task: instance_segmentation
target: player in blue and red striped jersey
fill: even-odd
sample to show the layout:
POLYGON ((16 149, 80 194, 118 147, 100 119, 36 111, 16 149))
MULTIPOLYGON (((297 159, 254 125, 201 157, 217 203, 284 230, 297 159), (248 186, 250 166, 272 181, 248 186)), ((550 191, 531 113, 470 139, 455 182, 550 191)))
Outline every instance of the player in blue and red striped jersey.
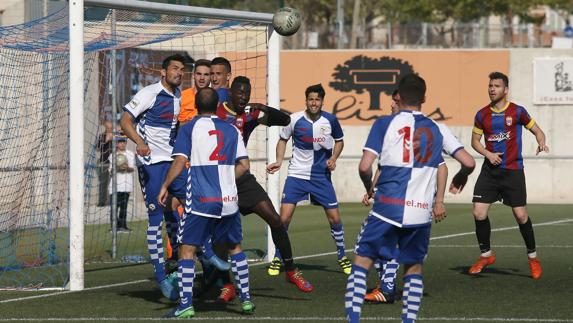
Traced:
MULTIPOLYGON (((268 165, 266 171, 272 174, 280 170, 283 161, 288 140, 293 137, 293 148, 292 157, 288 169, 288 176, 284 186, 280 212, 282 223, 288 228, 294 214, 297 203, 310 197, 312 203, 323 207, 330 225, 331 235, 336 244, 338 263, 344 273, 350 274, 352 264, 345 254, 344 229, 340 214, 336 194, 331 179, 331 173, 336 167, 336 162, 342 151, 344 145, 342 128, 335 116, 322 110, 325 92, 321 84, 317 84, 308 87, 305 92, 306 110, 291 114, 291 122, 289 126, 283 128, 276 149, 276 162, 268 165)), ((282 264, 278 249, 268 271, 269 275, 278 275, 282 264)))
POLYGON ((447 177, 447 168, 441 153, 443 146, 443 139, 438 126, 434 121, 422 115, 420 111, 426 89, 425 80, 414 74, 403 77, 399 84, 399 99, 400 113, 393 115, 379 118, 372 127, 365 145, 359 167, 360 176, 365 188, 369 191, 372 186, 372 165, 377 157, 380 175, 377 181, 373 208, 363 224, 355 249, 355 257, 351 274, 348 279, 345 300, 346 313, 349 322, 359 322, 362 304, 366 290, 366 280, 369 268, 377 258, 391 259, 397 256, 398 262, 404 264, 404 284, 402 321, 408 323, 415 322, 423 294, 422 265, 428 250, 432 216, 437 222, 445 218, 445 208, 443 202, 447 177), (395 254, 398 245, 399 255, 395 254))
MULTIPOLYGON (((288 234, 281 221, 268 195, 258 182, 253 174, 248 172, 237 180, 240 212, 244 215, 254 213, 258 215, 270 226, 273 242, 282 255, 285 268, 286 280, 296 285, 298 289, 304 292, 311 292, 314 287, 303 277, 301 272, 294 265, 291 244, 288 234)), ((287 126, 290 122, 290 118, 286 113, 259 103, 249 104, 251 91, 251 84, 249 78, 242 76, 236 76, 231 85, 229 100, 219 105, 217 112, 219 118, 236 126, 241 131, 246 147, 251 134, 258 125, 273 126, 287 126)), ((218 299, 221 302, 228 302, 235 297, 234 287, 230 282, 229 275, 225 275, 223 288, 218 299)))
POLYGON ((469 270, 469 274, 478 274, 487 266, 495 262, 495 255, 491 249, 490 242, 491 227, 488 216, 488 211, 491 204, 501 199, 504 204, 510 206, 526 245, 532 279, 539 279, 542 273, 542 269, 536 253, 536 247, 532 223, 526 209, 526 189, 522 151, 522 126, 534 134, 538 145, 536 153, 549 151, 544 132, 530 116, 525 108, 507 100, 509 80, 507 76, 499 72, 494 72, 489 75, 488 93, 491 103, 477 112, 472 135, 472 147, 485 158, 480 174, 474 188, 473 206, 473 215, 475 219, 476 233, 481 253, 479 259, 469 270), (483 135, 485 142, 485 147, 480 141, 483 135))
POLYGON ((255 308, 249 293, 249 277, 247 259, 241 248, 242 234, 236 179, 249 170, 249 164, 246 149, 238 129, 214 116, 219 101, 216 91, 210 88, 203 88, 196 94, 196 101, 199 115, 180 128, 173 150, 174 160, 159 193, 158 200, 164 205, 167 199, 167 189, 173 180, 181 174, 188 160, 190 165, 187 174, 187 188, 184 213, 178 233, 178 240, 180 247, 178 276, 180 291, 179 305, 168 317, 190 318, 196 315, 192 304, 193 282, 195 274, 195 254, 211 234, 214 245, 221 245, 229 252, 236 283, 240 292, 243 314, 252 314, 255 308))

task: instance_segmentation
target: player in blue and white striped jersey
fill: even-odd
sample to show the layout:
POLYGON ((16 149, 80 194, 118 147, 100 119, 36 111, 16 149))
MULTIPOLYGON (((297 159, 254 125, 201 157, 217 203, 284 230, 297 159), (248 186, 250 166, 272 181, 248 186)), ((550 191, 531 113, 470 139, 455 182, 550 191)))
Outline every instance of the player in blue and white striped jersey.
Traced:
MULTIPOLYGON (((454 176, 448 191, 453 194, 461 193, 467 181, 468 177, 473 171, 475 167, 475 159, 465 150, 463 145, 445 124, 437 123, 443 138, 443 153, 449 155, 459 162, 461 167, 457 174, 454 176)), ((374 264, 376 270, 380 279, 380 283, 378 287, 374 289, 369 293, 365 295, 365 301, 377 303, 394 303, 396 296, 396 287, 395 282, 400 263, 394 258, 389 260, 378 259, 374 264)), ((399 113, 399 109, 398 105, 399 99, 397 89, 392 94, 392 99, 391 110, 393 115, 399 113)), ((370 200, 374 195, 374 186, 365 194, 362 202, 366 206, 370 205, 370 200)), ((381 170, 377 169, 372 183, 376 183, 381 170)))
POLYGON ((166 203, 169 185, 180 175, 185 167, 185 163, 189 160, 189 168, 187 172, 187 194, 185 204, 185 211, 179 228, 178 239, 180 246, 178 277, 179 275, 180 299, 179 306, 169 315, 182 318, 195 316, 192 304, 193 281, 195 274, 195 255, 199 248, 203 246, 208 236, 212 236, 212 240, 215 245, 225 246, 230 255, 233 273, 242 304, 243 313, 250 314, 254 312, 254 305, 251 301, 249 290, 249 280, 247 259, 241 248, 242 234, 236 179, 249 170, 247 152, 240 133, 236 127, 218 118, 215 114, 218 103, 218 97, 216 91, 210 88, 203 88, 196 95, 196 104, 199 115, 183 126, 178 133, 173 151, 174 161, 161 188, 158 199, 162 203, 166 203))
POLYGON ((436 123, 419 112, 425 96, 426 87, 424 79, 412 74, 404 77, 399 84, 400 110, 398 114, 380 118, 373 125, 367 140, 359 167, 360 176, 367 191, 372 187, 372 165, 377 157, 381 173, 376 185, 376 191, 373 208, 363 225, 355 249, 356 256, 352 268, 352 272, 348 279, 345 301, 346 312, 349 322, 359 322, 362 304, 366 290, 366 279, 368 270, 377 258, 390 259, 395 256, 396 244, 399 249, 398 261, 404 264, 404 285, 402 321, 408 323, 416 320, 423 292, 422 265, 428 249, 432 216, 437 221, 441 221, 445 216, 445 208, 443 202, 447 177, 447 168, 441 154, 443 147, 443 138, 436 123))
MULTIPOLYGON (((288 175, 284 186, 280 214, 283 225, 288 228, 298 202, 310 198, 313 203, 323 207, 331 227, 331 235, 335 241, 339 265, 346 274, 350 274, 351 264, 345 255, 344 232, 334 188, 331 181, 331 173, 336 167, 336 162, 342 151, 344 145, 342 128, 335 116, 322 110, 325 92, 321 84, 308 86, 305 92, 306 102, 306 110, 291 114, 291 123, 282 129, 276 149, 276 162, 268 165, 267 169, 268 173, 274 173, 281 168, 288 140, 293 137, 293 149, 292 158, 289 164, 288 175)), ((270 275, 278 275, 281 263, 278 248, 268 271, 270 275)))
MULTIPOLYGON (((175 236, 178 224, 178 218, 171 209, 175 202, 166 208, 158 204, 157 197, 162 183, 171 164, 172 159, 171 154, 175 140, 177 121, 180 110, 180 87, 185 68, 186 60, 182 55, 174 55, 165 58, 162 65, 160 82, 146 86, 137 93, 128 104, 124 106, 120 124, 123 131, 136 145, 139 178, 148 211, 147 244, 156 278, 164 295, 172 300, 177 300, 178 293, 173 283, 177 280, 175 275, 166 276, 162 240, 162 223, 165 216, 167 231, 171 239, 175 236)), ((170 190, 173 195, 179 198, 185 198, 185 182, 183 176, 173 183, 170 190)))

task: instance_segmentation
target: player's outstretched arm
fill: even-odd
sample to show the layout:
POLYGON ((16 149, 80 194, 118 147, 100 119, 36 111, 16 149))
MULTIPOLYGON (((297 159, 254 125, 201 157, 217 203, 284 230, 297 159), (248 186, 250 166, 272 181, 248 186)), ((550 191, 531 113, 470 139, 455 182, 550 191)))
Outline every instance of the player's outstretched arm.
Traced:
POLYGON ((453 178, 451 184, 449 188, 449 192, 455 194, 461 193, 467 182, 469 176, 473 171, 475 167, 475 159, 463 148, 455 152, 453 156, 461 165, 461 168, 458 172, 453 178))
POLYGON ((239 160, 238 160, 236 164, 235 165, 235 179, 237 179, 244 175, 250 168, 250 163, 248 158, 243 158, 239 160))
POLYGON ((445 161, 444 163, 440 164, 438 168, 437 177, 437 188, 435 200, 432 212, 432 216, 435 222, 439 222, 443 220, 446 216, 446 211, 444 203, 444 198, 446 185, 447 181, 448 171, 445 161))
POLYGON ((544 152, 549 153, 549 148, 546 144, 546 138, 545 134, 540 127, 536 124, 529 130, 535 135, 535 136, 538 146, 536 150, 536 154, 537 156, 540 152, 544 152))
POLYGON ((186 157, 179 155, 177 155, 173 161, 160 190, 158 197, 158 201, 162 206, 166 206, 167 199, 168 195, 168 188, 177 176, 179 176, 183 170, 187 161, 186 157))
POLYGON ((136 151, 138 155, 142 156, 146 156, 152 153, 150 149, 143 139, 139 135, 135 129, 134 122, 131 115, 127 112, 123 112, 120 121, 120 125, 125 135, 130 139, 136 144, 136 151))
POLYGON ((263 111, 264 116, 258 119, 258 123, 268 126, 286 126, 290 124, 290 116, 286 113, 277 109, 270 107, 260 103, 253 103, 249 104, 251 109, 263 111))
POLYGON ((273 174, 278 171, 281 167, 283 162, 286 149, 287 141, 289 141, 282 138, 281 137, 277 143, 276 150, 276 162, 269 164, 266 169, 269 174, 273 174))

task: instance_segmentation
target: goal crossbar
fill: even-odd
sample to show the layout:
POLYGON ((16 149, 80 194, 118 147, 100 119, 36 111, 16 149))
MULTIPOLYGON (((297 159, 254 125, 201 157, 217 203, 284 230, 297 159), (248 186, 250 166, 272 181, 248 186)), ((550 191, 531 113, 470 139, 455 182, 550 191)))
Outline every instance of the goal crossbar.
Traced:
POLYGON ((236 20, 245 22, 264 23, 272 23, 273 14, 268 13, 250 12, 234 10, 209 8, 168 4, 131 0, 84 0, 85 6, 98 7, 103 7, 111 9, 115 9, 134 10, 153 13, 157 13, 184 16, 231 20, 236 20))

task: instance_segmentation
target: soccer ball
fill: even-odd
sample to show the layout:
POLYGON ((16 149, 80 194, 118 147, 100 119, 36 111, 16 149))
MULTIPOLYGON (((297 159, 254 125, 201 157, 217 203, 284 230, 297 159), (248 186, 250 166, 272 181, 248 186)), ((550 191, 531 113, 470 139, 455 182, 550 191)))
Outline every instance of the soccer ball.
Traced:
POLYGON ((116 168, 117 167, 119 168, 127 166, 128 162, 127 158, 125 154, 118 153, 117 156, 116 168))
POLYGON ((293 8, 287 7, 283 7, 278 10, 273 16, 273 20, 272 22, 274 30, 279 34, 283 36, 290 36, 297 32, 301 24, 301 17, 299 11, 293 8))

